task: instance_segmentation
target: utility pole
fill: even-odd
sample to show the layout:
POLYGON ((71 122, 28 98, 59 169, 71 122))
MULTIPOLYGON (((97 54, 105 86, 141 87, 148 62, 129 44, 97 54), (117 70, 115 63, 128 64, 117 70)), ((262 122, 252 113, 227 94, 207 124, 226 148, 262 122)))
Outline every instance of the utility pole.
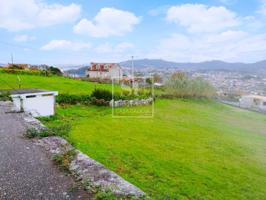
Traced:
POLYGON ((14 64, 13 61, 13 53, 11 53, 11 64, 13 65, 14 64))
POLYGON ((134 86, 134 56, 132 56, 131 69, 132 83, 132 89, 134 86))

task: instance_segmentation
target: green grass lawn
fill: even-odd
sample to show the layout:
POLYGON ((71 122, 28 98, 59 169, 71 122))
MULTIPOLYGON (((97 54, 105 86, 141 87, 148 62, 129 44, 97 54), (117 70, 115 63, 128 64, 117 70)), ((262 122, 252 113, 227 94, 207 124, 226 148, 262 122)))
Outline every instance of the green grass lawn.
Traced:
MULTIPOLYGON (((58 92, 61 93, 82 94, 90 94, 94 89, 95 88, 99 88, 111 90, 112 88, 110 84, 101 84, 83 81, 67 78, 55 76, 48 77, 42 76, 31 75, 27 75, 23 74, 25 75, 18 75, 21 80, 22 88, 35 88, 60 91, 58 92)), ((18 80, 17 75, 13 74, 3 73, 0 70, 0 89, 7 89, 18 88, 18 80)))
MULTIPOLYGON (((155 104, 155 113, 154 118, 139 119, 135 118, 112 118, 111 108, 91 106, 77 106, 57 107, 57 115, 44 123, 50 126, 67 122, 73 126, 68 139, 83 152, 100 162, 143 190, 154 199, 254 199, 266 199, 266 116, 259 114, 234 108, 210 101, 198 100, 157 100, 155 104)), ((28 75, 20 75, 23 88, 36 88, 52 90, 56 90, 60 93, 83 94, 89 94, 95 87, 100 88, 111 89, 111 85, 91 83, 60 77, 47 77, 28 75)), ((0 73, 0 89, 10 89, 10 86, 17 87, 17 76, 12 74, 0 73)), ((141 106, 136 109, 143 109, 141 106)))
POLYGON ((158 199, 266 199, 266 116, 234 108, 210 101, 197 100, 157 100, 155 106, 155 118, 147 119, 125 118, 117 119, 111 118, 111 109, 107 108, 91 106, 87 107, 81 106, 58 107, 56 119, 45 123, 50 126, 66 121, 73 124, 69 139, 77 148, 116 172, 127 180, 139 187, 152 197, 158 199))

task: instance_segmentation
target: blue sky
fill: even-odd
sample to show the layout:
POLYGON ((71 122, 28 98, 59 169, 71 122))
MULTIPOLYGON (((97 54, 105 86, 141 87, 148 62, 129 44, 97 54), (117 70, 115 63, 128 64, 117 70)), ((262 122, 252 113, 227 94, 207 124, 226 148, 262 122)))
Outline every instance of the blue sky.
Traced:
POLYGON ((16 63, 76 64, 87 64, 91 62, 116 62, 130 59, 131 54, 138 58, 154 58, 180 62, 196 62, 210 60, 222 60, 232 62, 253 62, 266 59, 266 34, 265 30, 266 14, 266 0, 248 0, 242 1, 238 0, 188 1, 164 0, 80 0, 76 1, 72 0, 0 0, 0 63, 10 62, 11 52, 16 63))

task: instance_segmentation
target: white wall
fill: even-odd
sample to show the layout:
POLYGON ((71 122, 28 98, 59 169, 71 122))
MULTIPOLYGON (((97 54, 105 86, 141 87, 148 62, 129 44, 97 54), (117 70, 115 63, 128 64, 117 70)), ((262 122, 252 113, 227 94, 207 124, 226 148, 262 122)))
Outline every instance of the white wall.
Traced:
POLYGON ((107 78, 111 79, 114 78, 118 79, 122 79, 122 71, 120 67, 115 67, 111 68, 108 72, 104 71, 88 71, 87 74, 91 78, 107 78))
POLYGON ((266 105, 264 105, 264 102, 266 102, 266 100, 256 98, 248 97, 242 97, 239 102, 240 103, 240 107, 253 109, 257 109, 261 110, 266 111, 266 105), (254 100, 255 100, 255 98, 257 102, 256 104, 254 100))
POLYGON ((20 110, 21 106, 22 107, 24 111, 30 113, 32 116, 37 117, 41 117, 54 115, 55 111, 54 112, 55 104, 55 98, 54 94, 50 96, 42 96, 45 94, 29 94, 25 95, 16 95, 12 96, 13 102, 17 110, 20 110), (28 96, 33 96, 31 97, 28 96))

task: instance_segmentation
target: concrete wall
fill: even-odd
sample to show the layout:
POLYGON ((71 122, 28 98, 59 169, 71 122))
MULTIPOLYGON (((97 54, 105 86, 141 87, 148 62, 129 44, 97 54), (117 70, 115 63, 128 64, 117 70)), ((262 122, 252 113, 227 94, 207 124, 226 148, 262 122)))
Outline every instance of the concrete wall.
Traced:
POLYGON ((16 95, 12 96, 13 102, 17 110, 21 110, 22 107, 23 111, 30 113, 31 115, 35 117, 48 116, 54 115, 55 111, 55 96, 54 94, 50 94, 48 97, 47 94, 29 94, 27 95, 16 95))
POLYGON ((246 97, 242 97, 239 101, 239 106, 243 108, 254 109, 259 110, 266 111, 266 105, 264 105, 266 102, 266 100, 261 99, 257 98, 246 97))
POLYGON ((105 72, 107 71, 88 71, 86 75, 90 77, 91 78, 102 78, 102 79, 106 78, 111 79, 113 78, 118 79, 122 79, 122 75, 123 75, 121 68, 117 67, 115 67, 111 68, 109 71, 105 72))

